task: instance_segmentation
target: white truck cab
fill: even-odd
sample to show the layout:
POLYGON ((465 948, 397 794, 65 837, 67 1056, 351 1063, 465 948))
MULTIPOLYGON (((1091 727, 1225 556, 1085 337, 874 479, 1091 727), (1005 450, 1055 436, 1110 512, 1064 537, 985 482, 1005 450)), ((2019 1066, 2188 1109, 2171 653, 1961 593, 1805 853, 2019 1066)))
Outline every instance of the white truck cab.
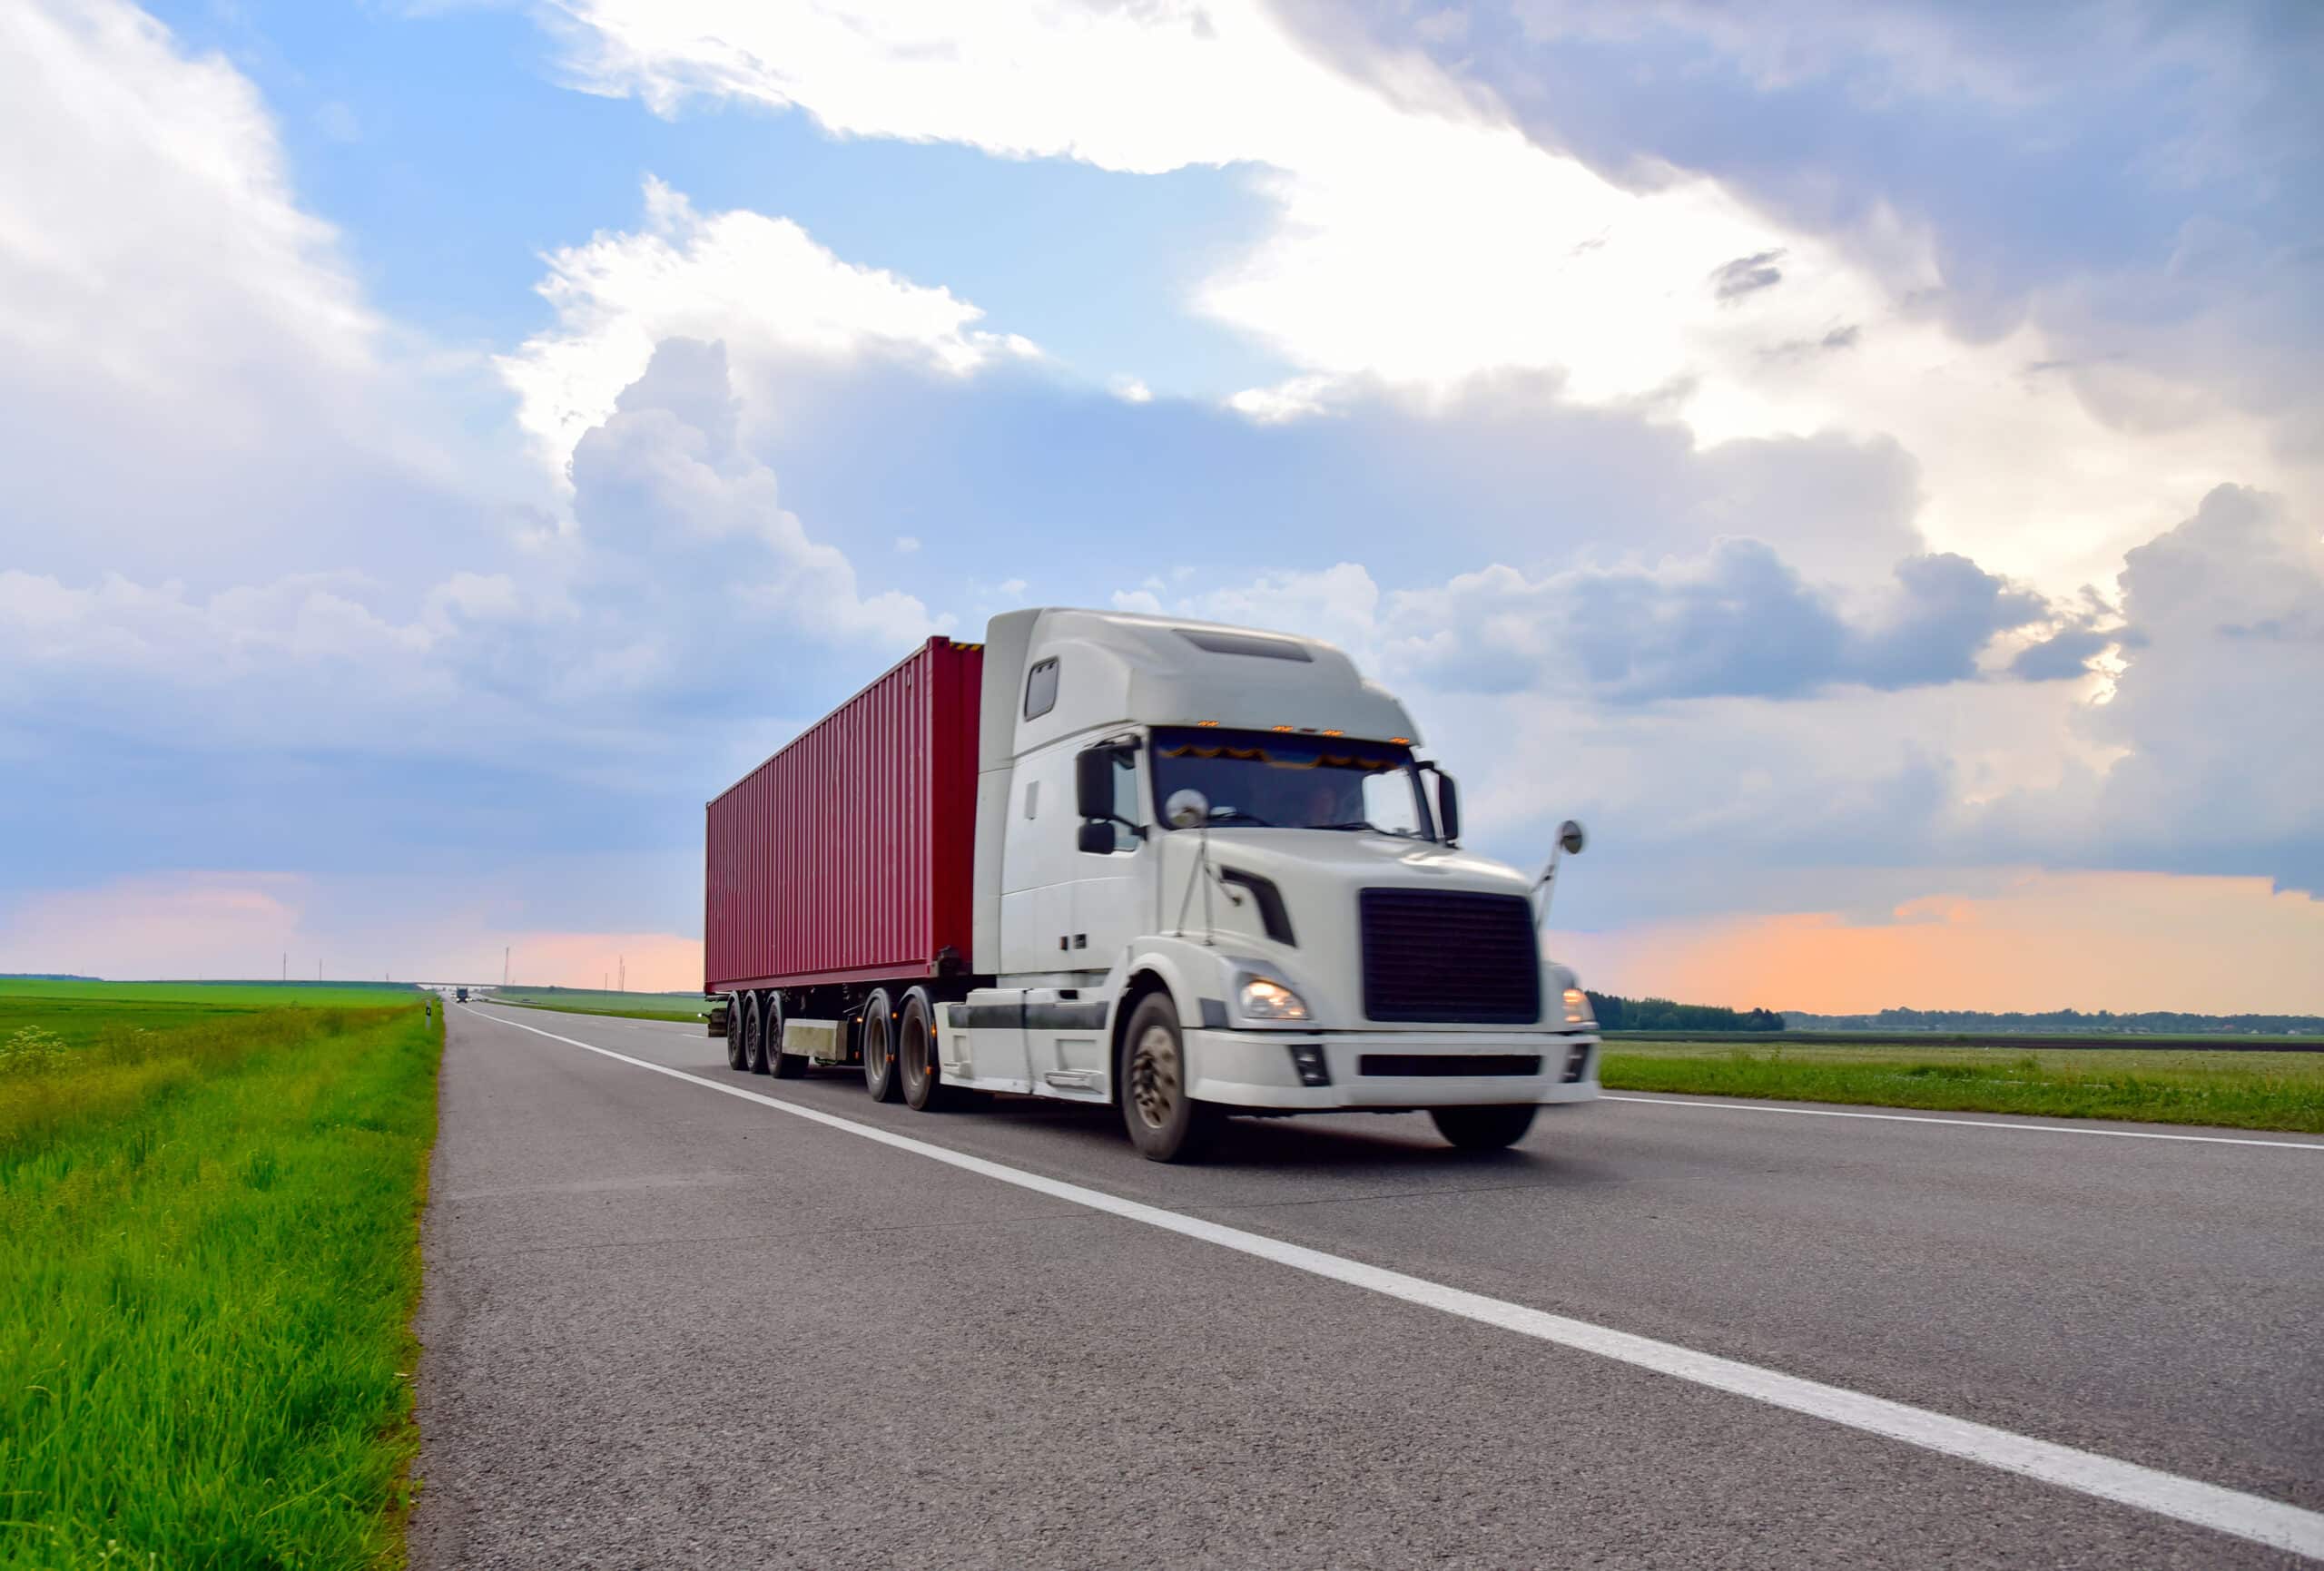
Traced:
POLYGON ((1420 732, 1402 704, 1330 644, 1309 639, 1147 615, 1041 608, 993 618, 985 644, 980 714, 971 987, 936 1006, 935 1050, 946 1085, 1102 1103, 1118 1100, 1132 1140, 1157 1161, 1192 1155, 1224 1113, 1426 1110, 1456 1145, 1497 1148, 1522 1136, 1540 1105, 1589 1100, 1597 1095, 1597 1028, 1571 972, 1541 957, 1529 876, 1460 848, 1456 785, 1414 752, 1420 732))

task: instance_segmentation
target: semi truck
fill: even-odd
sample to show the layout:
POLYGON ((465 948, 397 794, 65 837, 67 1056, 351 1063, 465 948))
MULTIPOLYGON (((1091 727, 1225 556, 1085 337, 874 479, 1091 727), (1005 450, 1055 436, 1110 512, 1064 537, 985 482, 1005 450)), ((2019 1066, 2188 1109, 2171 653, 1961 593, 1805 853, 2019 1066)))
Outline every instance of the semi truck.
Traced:
POLYGON ((870 1095, 924 1111, 1000 1094, 1115 1105, 1137 1150, 1161 1163, 1195 1158, 1226 1116, 1347 1111, 1424 1112, 1454 1146, 1498 1149, 1522 1137, 1541 1108, 1596 1097, 1599 1033, 1573 974, 1541 952, 1534 879, 1462 848, 1456 780, 1420 752, 1420 731, 1403 705, 1335 647, 1314 639, 1162 616, 1047 607, 995 615, 981 643, 934 636, 706 805, 704 948, 708 1026, 734 1069, 795 1078, 815 1065, 858 1067, 870 1095))

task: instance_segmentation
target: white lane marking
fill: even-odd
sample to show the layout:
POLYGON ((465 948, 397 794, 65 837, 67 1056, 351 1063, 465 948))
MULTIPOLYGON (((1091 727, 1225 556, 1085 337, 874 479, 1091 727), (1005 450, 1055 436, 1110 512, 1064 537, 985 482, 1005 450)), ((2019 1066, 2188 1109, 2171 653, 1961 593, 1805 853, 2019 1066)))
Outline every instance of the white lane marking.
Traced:
POLYGON ((2092 1127, 1832 1109, 1778 1106, 1746 1100, 1699 1101, 1654 1095, 1632 1095, 1600 1092, 1601 1100, 1655 1105, 1951 1125, 2053 1134, 2101 1135, 2110 1137, 2295 1149, 2324 1152, 2324 1143, 2176 1134, 2092 1127))
POLYGON ((1021 1188, 1365 1290, 1886 1438, 2324 1561, 2324 1514, 2089 1452, 1458 1289, 1002 1164, 501 1017, 487 1019, 1021 1188))

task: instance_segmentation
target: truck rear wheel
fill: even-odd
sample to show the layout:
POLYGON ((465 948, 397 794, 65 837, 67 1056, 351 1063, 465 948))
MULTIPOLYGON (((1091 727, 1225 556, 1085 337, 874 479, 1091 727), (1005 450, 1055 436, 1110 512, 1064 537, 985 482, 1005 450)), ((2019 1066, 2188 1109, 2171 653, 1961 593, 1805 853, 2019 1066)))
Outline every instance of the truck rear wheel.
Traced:
POLYGON ((809 1061, 805 1055, 784 1053, 782 1048, 783 1028, 788 1012, 780 991, 770 991, 765 996, 765 1051, 770 1072, 776 1078, 800 1078, 805 1075, 809 1061))
POLYGON ((765 1046, 766 1040, 763 996, 755 992, 750 995, 747 1006, 744 1042, 744 1067, 749 1073, 763 1074, 767 1072, 765 1046))
POLYGON ((1454 1146, 1465 1150, 1493 1150, 1506 1148, 1523 1137, 1533 1122, 1538 1109, 1531 1105, 1448 1107, 1431 1109, 1431 1116, 1441 1134, 1454 1146))
POLYGON ((894 1050, 894 1016, 886 989, 875 990, 864 1006, 861 1028, 863 1067, 867 1092, 877 1102, 892 1102, 898 1100, 901 1088, 894 1050))
POLYGON ((1133 1013, 1123 1043, 1117 1084, 1123 1121, 1132 1142, 1147 1160, 1167 1163, 1188 1161, 1198 1155, 1216 1132, 1222 1117, 1216 1106, 1191 1099, 1183 1035, 1174 1004, 1167 993, 1157 991, 1143 997, 1133 1013))
POLYGON ((726 1053, 730 1069, 740 1071, 746 1068, 745 1022, 746 998, 740 994, 728 996, 726 1053))
POLYGON ((915 1111, 940 1111, 952 1105, 952 1093, 942 1084, 933 1003, 926 988, 914 987, 906 992, 896 1034, 896 1053, 905 1104, 915 1111))

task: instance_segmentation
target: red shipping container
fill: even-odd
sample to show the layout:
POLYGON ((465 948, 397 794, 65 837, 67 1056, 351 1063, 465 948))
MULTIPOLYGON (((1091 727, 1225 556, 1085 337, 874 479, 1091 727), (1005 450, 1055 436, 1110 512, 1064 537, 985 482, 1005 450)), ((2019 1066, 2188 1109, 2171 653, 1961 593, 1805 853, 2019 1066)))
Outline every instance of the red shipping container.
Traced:
POLYGON ((936 636, 707 804, 705 887, 705 993, 934 975, 943 960, 964 971, 971 957, 972 882, 982 647, 936 636))

